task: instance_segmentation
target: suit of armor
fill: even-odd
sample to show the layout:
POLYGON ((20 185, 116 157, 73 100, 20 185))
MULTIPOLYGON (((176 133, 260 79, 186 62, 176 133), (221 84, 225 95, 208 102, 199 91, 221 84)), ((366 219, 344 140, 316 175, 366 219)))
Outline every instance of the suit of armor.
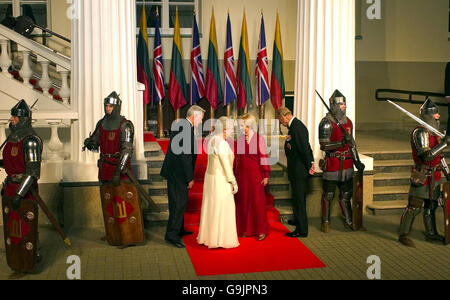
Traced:
POLYGON ((354 140, 352 136, 353 130, 353 125, 350 119, 345 116, 345 111, 340 108, 341 104, 346 104, 345 98, 339 91, 335 91, 330 100, 330 105, 333 115, 337 117, 339 122, 347 133, 349 135, 345 136, 333 116, 330 114, 323 118, 319 126, 319 141, 321 146, 321 150, 325 152, 325 158, 321 166, 323 173, 323 192, 321 201, 322 207, 322 231, 329 232, 330 214, 331 202, 335 195, 336 186, 340 189, 339 200, 345 227, 351 229, 353 221, 352 205, 354 168, 355 164, 361 164, 358 169, 363 166, 357 158, 357 154, 354 140))
POLYGON ((99 181, 102 183, 111 182, 118 187, 120 181, 128 178, 124 173, 126 168, 130 168, 130 163, 133 152, 134 131, 134 127, 131 121, 120 115, 121 101, 115 92, 106 98, 104 102, 105 106, 110 104, 114 107, 113 112, 109 115, 107 115, 97 123, 96 128, 92 136, 85 140, 85 147, 94 152, 100 150, 101 155, 99 163, 99 181))
MULTIPOLYGON (((450 171, 445 159, 441 154, 447 146, 447 143, 431 133, 424 127, 418 127, 413 130, 411 137, 412 156, 415 164, 412 170, 408 204, 401 218, 399 241, 407 246, 414 247, 414 243, 408 237, 410 233, 415 217, 420 214, 423 206, 424 210, 423 218, 426 231, 426 239, 430 241, 442 241, 443 237, 438 234, 436 226, 436 221, 435 212, 438 206, 438 201, 441 193, 440 186, 445 181, 450 179, 450 171), (441 177, 443 172, 446 177, 441 177)), ((421 118, 429 124, 439 129, 439 121, 434 119, 434 115, 438 114, 438 109, 429 98, 421 109, 421 118)))
POLYGON ((3 184, 2 194, 4 219, 5 245, 7 245, 7 255, 8 265, 14 270, 20 272, 32 272, 39 255, 38 250, 38 234, 37 230, 38 224, 38 208, 31 190, 33 189, 37 190, 38 186, 37 182, 40 177, 43 145, 41 138, 35 133, 31 126, 31 120, 32 116, 30 108, 23 99, 11 110, 11 115, 18 118, 18 123, 14 124, 10 124, 11 133, 8 137, 3 150, 3 160, 0 161, 0 167, 4 168, 7 174, 7 178, 3 184), (27 216, 24 219, 22 215, 27 216))

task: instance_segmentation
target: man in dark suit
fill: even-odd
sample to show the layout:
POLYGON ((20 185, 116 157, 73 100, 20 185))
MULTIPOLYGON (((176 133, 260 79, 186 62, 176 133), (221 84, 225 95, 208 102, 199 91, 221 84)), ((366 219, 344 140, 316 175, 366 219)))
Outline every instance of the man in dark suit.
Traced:
POLYGON ((314 159, 313 153, 309 141, 309 135, 308 130, 300 120, 294 117, 289 109, 283 107, 277 110, 277 117, 282 125, 290 129, 285 144, 285 150, 287 161, 288 176, 291 183, 292 189, 294 220, 291 224, 295 225, 296 228, 293 232, 285 234, 289 237, 308 237, 308 224, 306 204, 306 196, 309 177, 315 174, 314 159))
POLYGON ((184 214, 186 209, 188 198, 188 190, 194 186, 194 172, 197 155, 196 142, 194 130, 202 121, 205 112, 201 107, 194 105, 188 110, 186 119, 182 119, 174 122, 172 128, 168 150, 160 173, 167 181, 169 209, 169 217, 165 239, 169 243, 178 248, 184 248, 185 246, 181 241, 182 236, 192 234, 184 229, 184 214))

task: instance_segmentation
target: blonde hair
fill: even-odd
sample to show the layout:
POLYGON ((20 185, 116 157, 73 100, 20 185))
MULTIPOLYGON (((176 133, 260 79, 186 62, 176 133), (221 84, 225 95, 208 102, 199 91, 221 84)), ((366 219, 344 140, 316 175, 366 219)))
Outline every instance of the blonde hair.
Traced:
POLYGON ((292 115, 292 113, 289 109, 285 107, 283 107, 279 108, 276 112, 276 114, 277 118, 284 117, 290 115, 292 115))
POLYGON ((227 117, 223 116, 224 117, 220 117, 215 123, 213 127, 213 131, 219 130, 221 129, 222 131, 226 130, 226 129, 234 126, 232 119, 231 119, 227 117))
POLYGON ((250 128, 254 131, 257 131, 258 127, 257 126, 257 122, 255 117, 249 114, 245 114, 241 116, 238 118, 245 122, 244 123, 245 126, 250 128))

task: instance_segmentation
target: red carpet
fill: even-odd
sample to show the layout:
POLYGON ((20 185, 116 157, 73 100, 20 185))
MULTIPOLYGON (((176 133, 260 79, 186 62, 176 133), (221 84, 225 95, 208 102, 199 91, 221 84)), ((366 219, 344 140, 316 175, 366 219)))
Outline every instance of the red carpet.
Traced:
MULTIPOLYGON (((267 194, 267 215, 272 230, 264 241, 260 242, 255 237, 245 238, 239 238, 240 247, 232 249, 210 249, 197 243, 196 239, 199 228, 204 176, 206 170, 207 160, 206 150, 203 154, 198 156, 195 171, 195 187, 189 191, 189 200, 187 210, 185 214, 185 227, 195 234, 183 238, 192 262, 198 276, 221 275, 230 274, 251 273, 327 267, 312 252, 297 239, 289 238, 284 235, 290 231, 279 222, 280 215, 273 205, 274 200, 272 194, 267 194)), ((168 144, 167 140, 159 141, 162 149, 166 154, 168 144)), ((197 145, 201 146, 201 139, 197 145)))

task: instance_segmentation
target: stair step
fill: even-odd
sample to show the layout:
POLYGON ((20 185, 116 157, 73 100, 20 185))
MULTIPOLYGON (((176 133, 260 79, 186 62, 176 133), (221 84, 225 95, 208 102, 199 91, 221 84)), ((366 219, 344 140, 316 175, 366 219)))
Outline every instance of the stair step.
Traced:
POLYGON ((154 156, 146 157, 146 161, 149 168, 161 168, 163 164, 165 157, 165 155, 161 152, 158 156, 154 156))
POLYGON ((148 185, 149 190, 149 195, 154 196, 167 196, 168 191, 167 190, 167 184, 163 182, 152 182, 152 183, 148 185))
POLYGON ((408 193, 410 187, 408 186, 387 186, 385 187, 375 187, 373 193, 375 195, 393 194, 397 194, 397 193, 401 194, 408 193))
POLYGON ((395 186, 409 186, 410 182, 410 173, 408 172, 402 172, 400 173, 378 173, 374 175, 374 187, 395 186))
POLYGON ((375 202, 373 203, 368 205, 366 209, 375 215, 388 214, 399 213, 403 212, 403 211, 408 204, 408 200, 398 200, 392 201, 393 200, 389 201, 375 202))
POLYGON ((276 201, 285 200, 290 200, 292 199, 292 195, 290 191, 276 191, 271 193, 274 197, 275 203, 276 201))
MULTIPOLYGON (((411 151, 406 151, 392 152, 388 151, 368 152, 362 152, 362 154, 372 157, 374 161, 387 160, 404 160, 411 159, 412 155, 411 151)), ((450 149, 445 149, 444 153, 447 158, 450 157, 450 149)))
POLYGON ((409 190, 410 186, 384 186, 382 187, 374 187, 373 192, 373 198, 374 202, 380 201, 401 200, 407 200, 408 198, 409 190))

